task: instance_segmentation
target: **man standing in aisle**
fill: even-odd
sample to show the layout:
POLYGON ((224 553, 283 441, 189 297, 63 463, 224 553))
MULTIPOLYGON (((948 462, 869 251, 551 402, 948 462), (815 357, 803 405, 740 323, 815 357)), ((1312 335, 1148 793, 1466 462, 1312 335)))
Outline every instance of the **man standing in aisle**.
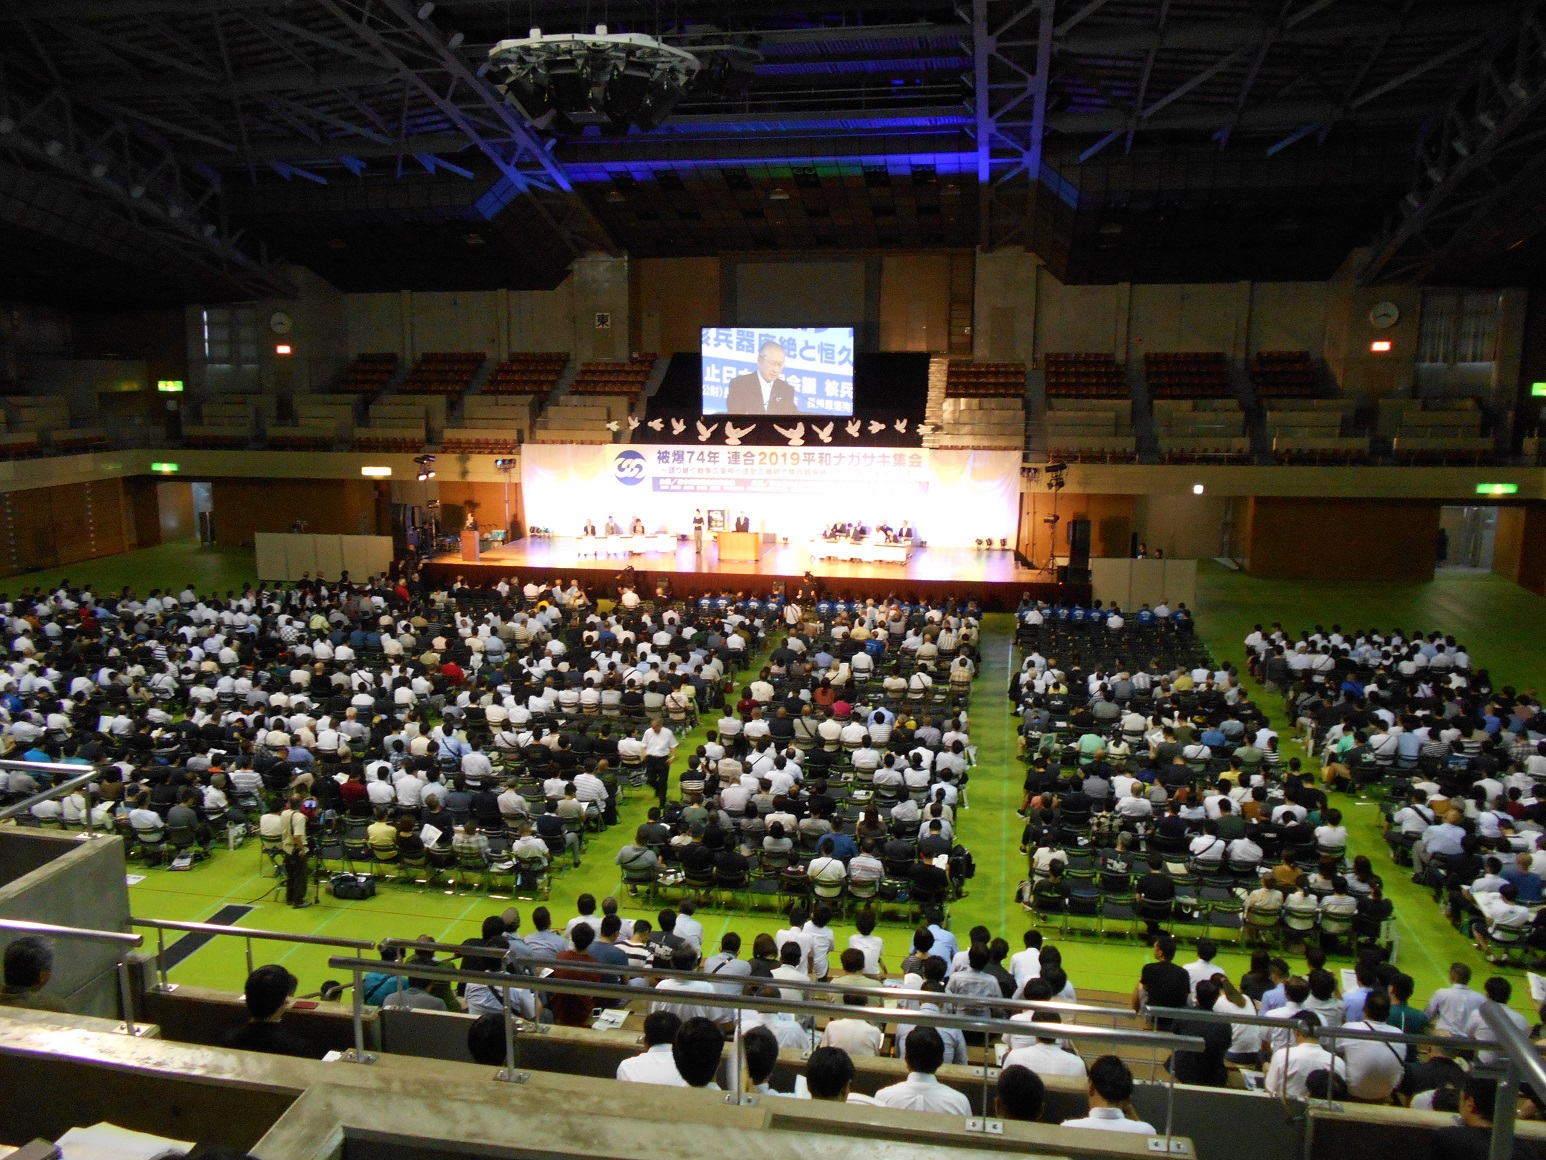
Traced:
POLYGON ((656 793, 661 807, 665 806, 667 798, 670 763, 678 742, 672 730, 665 727, 661 719, 656 717, 643 737, 646 772, 649 783, 656 793))
POLYGON ((282 837, 281 848, 284 855, 284 869, 286 877, 286 895, 288 904, 296 909, 309 907, 311 903, 306 897, 309 874, 307 829, 307 818, 302 809, 302 797, 298 793, 292 796, 287 807, 281 814, 282 837))

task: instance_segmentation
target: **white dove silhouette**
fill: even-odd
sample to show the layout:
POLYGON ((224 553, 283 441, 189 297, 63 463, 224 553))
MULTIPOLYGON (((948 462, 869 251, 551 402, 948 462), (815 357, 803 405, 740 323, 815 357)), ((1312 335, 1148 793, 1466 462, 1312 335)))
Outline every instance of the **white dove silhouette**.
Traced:
POLYGON ((896 421, 893 428, 899 433, 905 433, 908 423, 908 419, 904 418, 896 421))
POLYGON ((698 434, 698 438, 700 442, 708 440, 717 428, 718 424, 709 425, 707 426, 699 419, 696 424, 698 434))
POLYGON ((856 419, 851 419, 845 425, 845 430, 850 437, 857 437, 860 433, 862 424, 860 420, 856 419))
POLYGON ((725 437, 727 446, 739 446, 742 438, 755 430, 756 424, 750 424, 743 428, 739 428, 727 420, 725 424, 725 437))
POLYGON ((657 432, 662 431, 664 426, 664 420, 659 417, 648 422, 647 426, 657 432))
POLYGON ((835 423, 830 421, 824 428, 813 424, 811 429, 823 443, 830 443, 835 423))
POLYGON ((875 434, 885 429, 885 423, 873 420, 869 422, 869 431, 871 434, 875 434))
POLYGON ((789 446, 795 447, 804 445, 804 424, 801 420, 793 428, 787 429, 774 423, 775 430, 789 441, 789 446))
POLYGON ((673 435, 681 435, 686 428, 686 421, 673 418, 670 420, 673 435))
POLYGON ((606 429, 614 433, 620 431, 620 424, 616 421, 610 421, 605 424, 606 429))
POLYGON ((641 424, 641 420, 633 415, 629 415, 627 418, 630 430, 636 430, 641 424))

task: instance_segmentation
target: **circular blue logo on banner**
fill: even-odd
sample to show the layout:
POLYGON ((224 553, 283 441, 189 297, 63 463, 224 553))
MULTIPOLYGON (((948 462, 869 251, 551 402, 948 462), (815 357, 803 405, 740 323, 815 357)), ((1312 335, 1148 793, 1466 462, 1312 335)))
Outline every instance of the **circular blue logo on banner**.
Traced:
POLYGON ((643 454, 632 450, 625 450, 617 454, 613 469, 615 480, 626 486, 636 485, 644 481, 646 462, 643 454))

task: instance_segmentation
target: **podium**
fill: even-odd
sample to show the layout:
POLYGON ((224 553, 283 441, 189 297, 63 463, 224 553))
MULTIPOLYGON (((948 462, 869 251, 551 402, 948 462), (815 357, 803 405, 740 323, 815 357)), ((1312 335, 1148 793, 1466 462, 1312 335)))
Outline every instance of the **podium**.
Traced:
POLYGON ((477 562, 480 558, 480 534, 477 530, 467 529, 461 532, 461 555, 463 560, 469 562, 477 562))
POLYGON ((720 561, 738 561, 756 563, 760 562, 761 550, 761 534, 756 532, 743 532, 723 531, 716 534, 720 561))

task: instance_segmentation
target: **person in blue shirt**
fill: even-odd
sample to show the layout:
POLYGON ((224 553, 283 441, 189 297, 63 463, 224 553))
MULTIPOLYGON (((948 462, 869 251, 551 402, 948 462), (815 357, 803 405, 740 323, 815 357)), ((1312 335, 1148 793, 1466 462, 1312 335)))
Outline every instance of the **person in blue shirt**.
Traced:
POLYGON ((1088 612, 1082 605, 1074 605, 1070 612, 1069 618, 1072 624, 1076 626, 1082 626, 1087 622, 1088 612))
POLYGON ((1541 876, 1530 871, 1531 855, 1525 851, 1516 856, 1515 864, 1504 869, 1500 876, 1508 883, 1514 885, 1518 893, 1517 902, 1522 905, 1535 905, 1541 901, 1543 884, 1541 876))
POLYGON ((1152 627, 1156 619, 1153 612, 1148 604, 1143 604, 1136 616, 1137 623, 1143 627, 1152 627))
POLYGON ((929 932, 935 937, 931 954, 940 958, 948 965, 952 963, 959 951, 958 942, 954 934, 943 926, 943 915, 936 909, 930 909, 927 914, 929 932))

